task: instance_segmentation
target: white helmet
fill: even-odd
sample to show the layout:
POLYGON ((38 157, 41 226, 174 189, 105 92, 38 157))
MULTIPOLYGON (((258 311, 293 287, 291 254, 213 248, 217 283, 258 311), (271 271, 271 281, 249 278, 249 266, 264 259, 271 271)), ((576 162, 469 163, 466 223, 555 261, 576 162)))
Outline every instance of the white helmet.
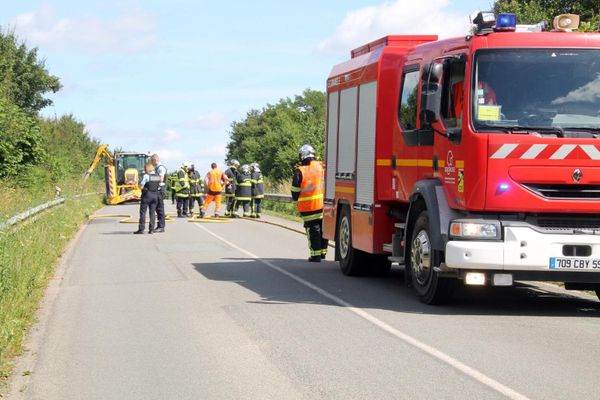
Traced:
POLYGON ((182 163, 182 167, 188 169, 192 166, 192 163, 189 161, 185 161, 182 163))
POLYGON ((250 174, 250 166, 247 164, 243 164, 240 168, 241 173, 246 175, 250 174))
POLYGON ((308 144, 305 144, 299 148, 299 157, 301 161, 303 161, 308 158, 316 158, 315 154, 315 150, 312 146, 308 144))
POLYGON ((250 167, 253 172, 261 172, 260 169, 259 164, 255 162, 250 164, 250 167))

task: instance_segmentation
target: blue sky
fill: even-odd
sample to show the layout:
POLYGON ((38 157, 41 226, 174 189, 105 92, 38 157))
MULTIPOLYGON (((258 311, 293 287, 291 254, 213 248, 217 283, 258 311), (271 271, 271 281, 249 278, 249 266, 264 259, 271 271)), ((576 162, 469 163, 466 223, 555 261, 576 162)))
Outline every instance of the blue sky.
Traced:
POLYGON ((222 165, 231 122, 243 119, 247 112, 301 93, 306 88, 324 90, 326 77, 333 65, 348 58, 351 49, 387 34, 437 34, 444 37, 466 34, 468 27, 468 15, 478 10, 491 9, 492 0, 430 0, 426 1, 402 0, 388 1, 344 0, 287 2, 267 0, 242 1, 142 0, 22 0, 4 3, 0 11, 0 27, 12 29, 31 47, 37 47, 50 72, 61 78, 64 88, 52 98, 55 104, 42 111, 46 115, 72 114, 85 123, 90 135, 115 148, 120 147, 125 150, 158 152, 171 170, 185 160, 192 161, 202 173, 215 161, 222 165))

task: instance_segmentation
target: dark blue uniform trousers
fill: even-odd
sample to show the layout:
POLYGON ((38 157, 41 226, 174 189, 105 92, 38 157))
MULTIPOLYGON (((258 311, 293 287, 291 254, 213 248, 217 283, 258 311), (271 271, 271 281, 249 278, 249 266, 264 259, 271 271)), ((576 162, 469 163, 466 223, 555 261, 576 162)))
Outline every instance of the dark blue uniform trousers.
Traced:
POLYGON ((158 202, 159 195, 158 192, 152 192, 146 189, 142 191, 141 205, 140 203, 139 229, 140 231, 144 231, 145 227, 146 215, 149 207, 150 219, 150 224, 149 229, 150 231, 154 230, 155 225, 156 213, 158 202))
MULTIPOLYGON (((161 228, 165 228, 165 214, 164 203, 165 191, 163 186, 157 193, 158 193, 158 197, 157 201, 156 212, 158 220, 158 224, 157 229, 161 228)), ((155 225, 151 225, 152 228, 155 225)))

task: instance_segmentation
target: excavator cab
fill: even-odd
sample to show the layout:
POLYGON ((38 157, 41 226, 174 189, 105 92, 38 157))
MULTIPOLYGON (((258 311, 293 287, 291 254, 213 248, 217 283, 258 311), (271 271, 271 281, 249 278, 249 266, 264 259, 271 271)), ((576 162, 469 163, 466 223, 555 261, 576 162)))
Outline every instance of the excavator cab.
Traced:
POLYGON ((119 204, 128 201, 140 200, 141 196, 141 189, 139 185, 140 178, 143 173, 145 164, 149 161, 149 155, 145 153, 129 152, 116 152, 113 156, 108 150, 108 145, 104 144, 98 148, 94 159, 85 174, 83 179, 87 179, 101 160, 106 160, 105 168, 105 176, 106 194, 105 199, 107 204, 119 204))
POLYGON ((117 184, 122 185, 132 185, 138 183, 144 171, 144 165, 148 162, 149 158, 148 154, 140 153, 116 153, 115 156, 116 164, 117 184))

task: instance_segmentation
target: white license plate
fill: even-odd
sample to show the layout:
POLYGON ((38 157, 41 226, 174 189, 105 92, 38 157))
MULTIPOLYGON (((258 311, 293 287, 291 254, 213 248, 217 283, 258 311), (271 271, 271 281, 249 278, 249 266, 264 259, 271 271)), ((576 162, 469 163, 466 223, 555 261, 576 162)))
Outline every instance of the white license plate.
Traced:
POLYGON ((582 258, 572 258, 554 257, 549 258, 549 268, 555 270, 596 270, 600 271, 600 259, 582 258))

